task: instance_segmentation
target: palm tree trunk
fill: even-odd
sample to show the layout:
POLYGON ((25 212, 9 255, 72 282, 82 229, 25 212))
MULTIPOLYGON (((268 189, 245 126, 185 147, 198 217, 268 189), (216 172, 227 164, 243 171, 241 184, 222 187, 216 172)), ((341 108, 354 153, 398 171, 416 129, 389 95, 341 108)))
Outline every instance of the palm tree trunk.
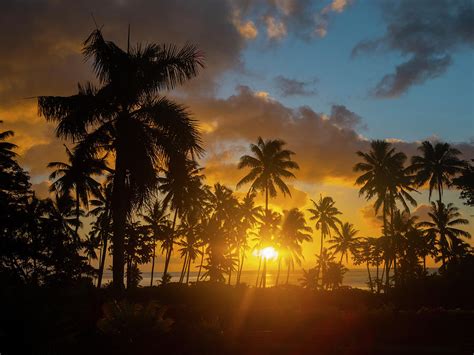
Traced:
POLYGON ((126 219, 127 216, 126 199, 123 195, 125 190, 125 172, 122 161, 122 155, 120 149, 117 148, 114 179, 111 205, 112 215, 112 229, 113 233, 112 237, 113 249, 113 286, 116 292, 120 292, 124 290, 124 277, 125 255, 124 243, 126 219))
POLYGON ((289 260, 288 263, 287 275, 286 280, 286 285, 290 284, 289 283, 290 270, 291 264, 289 260))
POLYGON ((242 253, 241 263, 240 263, 238 272, 237 277, 237 285, 241 284, 240 283, 242 270, 243 270, 243 266, 245 258, 245 253, 246 252, 242 253))
POLYGON ((76 189, 76 220, 77 218, 75 229, 75 236, 77 239, 77 241, 79 241, 79 237, 78 232, 80 220, 80 205, 79 194, 77 188, 76 189))
MULTIPOLYGON (((386 197, 384 198, 383 207, 383 217, 384 231, 384 235, 386 239, 387 248, 389 248, 389 244, 387 233, 387 218, 386 213, 387 205, 386 197)), ((385 284, 387 290, 389 286, 389 262, 390 258, 389 254, 389 250, 386 250, 385 263, 386 274, 385 275, 385 284)))
POLYGON ((257 272, 256 284, 254 285, 257 287, 259 286, 258 282, 259 280, 260 270, 261 268, 262 258, 260 255, 259 262, 259 266, 257 272))
MULTIPOLYGON (((165 280, 168 272, 168 269, 170 261, 173 248, 173 240, 174 236, 172 234, 170 245, 167 251, 167 254, 165 260, 165 264, 163 274, 163 280, 165 280)), ((176 223, 177 215, 178 210, 175 210, 173 221, 172 228, 171 232, 174 234, 175 227, 176 223)))
POLYGON ((438 190, 439 198, 439 202, 442 203, 442 182, 438 181, 438 190))
POLYGON ((153 250, 152 265, 151 272, 150 287, 154 286, 153 285, 154 270, 155 266, 156 248, 156 238, 153 245, 153 250))
POLYGON ((103 243, 101 257, 98 274, 98 277, 97 288, 101 288, 102 279, 103 275, 107 250, 107 232, 106 234, 103 230, 103 243))
POLYGON ((263 261, 263 266, 261 280, 261 286, 264 288, 266 288, 266 270, 267 260, 265 257, 263 261))
POLYGON ((186 278, 186 282, 187 286, 189 284, 190 268, 191 262, 191 258, 189 258, 188 263, 187 274, 186 278))
POLYGON ((204 245, 202 248, 201 259, 198 273, 196 281, 196 283, 199 282, 202 269, 203 264, 204 252, 204 245))
POLYGON ((231 266, 229 269, 228 286, 229 285, 231 285, 232 268, 231 266))
POLYGON ((188 259, 188 255, 186 255, 184 260, 182 269, 179 281, 179 283, 182 283, 183 281, 186 270, 187 263, 188 259))
POLYGON ((373 288, 372 280, 369 266, 369 262, 367 261, 366 265, 368 273, 369 282, 369 286, 371 290, 372 293, 374 291, 373 288))
POLYGON ((275 286, 277 286, 279 281, 280 274, 281 268, 281 263, 282 259, 280 256, 278 264, 278 268, 275 284, 275 286))

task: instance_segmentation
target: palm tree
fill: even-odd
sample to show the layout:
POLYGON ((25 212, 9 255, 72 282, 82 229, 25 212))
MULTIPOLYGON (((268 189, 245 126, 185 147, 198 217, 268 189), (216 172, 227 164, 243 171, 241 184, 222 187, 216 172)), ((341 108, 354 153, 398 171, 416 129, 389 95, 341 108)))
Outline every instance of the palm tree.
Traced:
POLYGON ((168 215, 165 208, 159 201, 155 201, 152 206, 149 206, 146 214, 141 214, 144 222, 144 227, 149 229, 150 234, 152 235, 153 240, 153 244, 152 267, 151 272, 150 287, 153 286, 153 281, 155 264, 156 252, 156 243, 163 238, 162 236, 164 228, 169 224, 168 215))
POLYGON ((289 170, 299 169, 298 164, 290 159, 293 154, 294 156, 294 152, 284 149, 285 142, 277 139, 264 141, 260 136, 255 144, 249 145, 254 156, 248 155, 241 156, 238 166, 239 169, 250 168, 250 172, 238 182, 237 187, 238 188, 246 184, 251 183, 250 192, 262 191, 265 196, 265 210, 268 211, 269 196, 274 198, 277 194, 277 188, 285 195, 291 196, 290 190, 281 178, 295 178, 294 174, 289 170))
POLYGON ((333 250, 334 254, 340 253, 341 257, 339 263, 342 264, 343 257, 346 256, 346 263, 348 263, 348 257, 349 253, 353 253, 356 247, 358 240, 356 236, 359 231, 355 229, 353 224, 345 222, 347 223, 342 223, 340 229, 336 229, 336 235, 328 242, 333 245, 328 249, 333 250))
POLYGON ((420 187, 428 182, 429 184, 429 199, 431 200, 432 190, 437 188, 439 201, 442 201, 443 187, 451 185, 451 181, 454 176, 462 171, 466 163, 457 157, 462 153, 455 148, 451 147, 448 143, 441 143, 439 142, 434 145, 429 141, 425 141, 417 148, 422 154, 419 156, 412 156, 410 171, 416 173, 415 178, 415 183, 420 187))
MULTIPOLYGON (((13 165, 16 164, 15 160, 16 154, 13 150, 18 147, 15 144, 5 141, 9 138, 14 136, 14 132, 9 130, 10 131, 6 131, 0 132, 0 165, 4 169, 13 165)), ((0 120, 0 124, 4 122, 0 120)))
POLYGON ((312 231, 311 227, 307 226, 307 224, 303 212, 296 208, 294 208, 288 211, 284 211, 283 221, 279 238, 279 253, 278 270, 275 285, 278 285, 281 267, 281 262, 283 258, 283 253, 288 267, 287 271, 286 284, 288 284, 289 279, 290 269, 294 269, 295 262, 299 265, 301 265, 301 259, 303 259, 301 244, 305 241, 309 242, 313 240, 310 234, 312 231))
POLYGON ((428 213, 432 221, 425 221, 420 223, 419 226, 424 227, 427 234, 432 234, 437 236, 439 249, 440 249, 443 269, 446 265, 446 260, 452 248, 461 241, 459 237, 471 238, 470 233, 461 229, 455 228, 455 226, 462 225, 467 225, 470 221, 462 218, 458 208, 451 203, 445 204, 440 201, 435 202, 437 203, 431 202, 431 212, 428 213))
POLYGON ((72 152, 65 145, 65 148, 69 163, 57 162, 52 162, 48 164, 48 168, 56 169, 50 175, 50 180, 54 180, 49 191, 55 192, 60 196, 70 195, 74 190, 77 223, 76 226, 76 235, 80 224, 80 217, 81 213, 80 206, 80 202, 87 208, 89 204, 89 199, 90 195, 97 196, 101 194, 100 183, 93 178, 93 176, 100 176, 107 168, 103 159, 99 159, 89 155, 77 149, 72 152))
POLYGON ((319 272, 321 272, 321 278, 322 282, 321 286, 324 287, 325 285, 324 283, 326 271, 327 271, 331 263, 334 263, 334 256, 331 252, 330 254, 327 248, 324 248, 320 254, 321 255, 316 255, 316 270, 317 268, 316 284, 318 283, 319 277, 319 272))
POLYGON ((315 229, 321 231, 321 242, 320 255, 324 248, 324 241, 326 237, 331 235, 331 230, 335 231, 339 230, 338 229, 337 225, 342 223, 337 216, 342 213, 335 207, 335 201, 330 196, 324 197, 320 196, 319 202, 311 201, 314 207, 307 210, 311 213, 310 220, 315 221, 315 229))
POLYGON ((96 88, 93 84, 79 85, 78 94, 69 97, 43 96, 38 99, 39 113, 48 120, 58 123, 56 131, 57 136, 79 142, 81 149, 92 152, 105 151, 113 153, 115 161, 112 201, 113 241, 113 285, 116 290, 122 290, 124 286, 124 248, 125 228, 128 217, 135 208, 140 207, 157 185, 157 170, 168 162, 169 158, 174 155, 199 155, 202 151, 200 144, 200 136, 195 122, 185 108, 163 97, 157 96, 161 90, 170 90, 197 75, 199 68, 203 66, 203 56, 193 45, 187 45, 180 49, 172 45, 160 45, 152 43, 122 50, 114 42, 104 40, 101 30, 97 29, 93 31, 84 43, 83 52, 86 59, 93 59, 93 67, 100 86, 96 88))
MULTIPOLYGON (((175 233, 176 229, 177 217, 184 218, 187 209, 193 208, 202 204, 203 194, 205 193, 202 188, 202 181, 204 177, 201 173, 202 170, 195 161, 179 156, 173 156, 169 162, 168 170, 164 170, 164 176, 158 178, 159 185, 159 191, 165 195, 163 202, 164 207, 174 211, 174 216, 172 222, 172 233, 175 233)), ((163 272, 163 280, 167 277, 168 269, 173 249, 173 244, 174 234, 172 239, 168 244, 168 250, 166 251, 164 271, 163 272)))
MULTIPOLYGON (((383 233, 387 240, 387 247, 391 249, 391 244, 388 239, 387 218, 387 213, 392 221, 397 201, 401 202, 406 210, 408 210, 407 199, 410 204, 416 206, 416 202, 408 192, 417 191, 411 187, 413 179, 409 174, 409 170, 404 168, 404 164, 407 159, 406 155, 401 152, 396 152, 389 142, 378 140, 371 141, 371 149, 367 154, 358 150, 357 154, 364 161, 357 163, 354 167, 354 171, 363 173, 356 180, 356 185, 362 185, 359 191, 359 195, 365 195, 368 201, 375 197, 374 207, 376 215, 382 207, 383 229, 383 233)), ((389 258, 385 260, 386 276, 386 284, 388 288, 389 278, 390 264, 392 260, 389 258)), ((386 255, 389 256, 391 252, 388 249, 386 255)))
POLYGON ((257 218, 262 212, 260 206, 255 206, 255 193, 248 193, 243 200, 239 205, 240 222, 238 225, 238 234, 237 247, 239 255, 239 264, 237 278, 237 284, 240 284, 241 275, 243 268, 244 263, 246 256, 246 252, 249 248, 248 243, 248 234, 251 229, 257 224, 257 218))

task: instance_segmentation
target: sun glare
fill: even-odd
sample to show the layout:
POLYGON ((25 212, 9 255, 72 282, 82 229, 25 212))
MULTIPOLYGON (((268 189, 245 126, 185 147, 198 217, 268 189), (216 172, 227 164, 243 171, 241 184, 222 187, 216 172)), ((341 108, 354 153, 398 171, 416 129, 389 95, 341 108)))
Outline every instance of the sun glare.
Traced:
POLYGON ((274 248, 270 246, 271 247, 267 247, 261 250, 260 249, 259 255, 268 260, 271 259, 275 259, 278 257, 278 253, 274 248))

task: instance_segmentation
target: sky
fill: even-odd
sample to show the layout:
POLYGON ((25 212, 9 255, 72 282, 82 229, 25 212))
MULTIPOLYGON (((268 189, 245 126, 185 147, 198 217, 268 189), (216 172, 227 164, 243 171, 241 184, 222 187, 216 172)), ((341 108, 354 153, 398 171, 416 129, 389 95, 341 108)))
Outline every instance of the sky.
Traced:
MULTIPOLYGON (((174 1, 138 0, 71 1, 61 0, 14 0, 0 3, 0 119, 4 121, 2 129, 13 129, 21 162, 31 173, 34 188, 41 197, 47 196, 47 162, 65 159, 63 143, 54 136, 54 127, 38 116, 35 95, 72 95, 77 88, 77 82, 94 81, 90 63, 84 61, 81 52, 82 43, 97 25, 102 28, 105 37, 125 47, 129 23, 132 44, 138 42, 174 43, 180 46, 190 41, 202 50, 206 59, 206 67, 199 76, 175 91, 162 93, 186 105, 199 121, 207 154, 202 161, 210 184, 219 181, 234 189, 237 182, 245 173, 235 167, 238 159, 258 137, 284 139, 300 166, 296 180, 289 182, 292 198, 279 197, 271 202, 275 209, 308 208, 311 200, 330 194, 343 214, 342 220, 355 224, 360 236, 379 236, 379 223, 371 210, 372 202, 359 197, 352 168, 356 161, 355 151, 368 149, 370 139, 391 139, 397 148, 412 156, 420 142, 425 139, 447 141, 459 148, 467 159, 474 158, 474 5, 472 1, 427 0, 407 1, 333 0, 178 0, 174 1)), ((473 210, 463 206, 456 191, 449 191, 445 198, 454 203, 474 225, 473 210)), ((428 195, 423 189, 415 196, 419 205, 412 210, 423 218, 427 216, 428 195)), ((304 246, 305 266, 310 266, 319 247, 317 242, 304 246)))

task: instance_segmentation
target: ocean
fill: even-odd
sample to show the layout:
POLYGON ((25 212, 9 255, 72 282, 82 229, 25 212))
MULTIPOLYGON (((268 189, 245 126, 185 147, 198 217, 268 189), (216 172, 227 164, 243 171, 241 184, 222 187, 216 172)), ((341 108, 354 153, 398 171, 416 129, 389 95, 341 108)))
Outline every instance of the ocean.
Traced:
MULTIPOLYGON (((368 289, 368 275, 366 269, 349 269, 344 276, 343 286, 349 286, 353 288, 368 289)), ((249 271, 242 271, 241 282, 251 286, 255 286, 256 280, 256 271, 248 270, 249 271)), ((303 272, 301 270, 290 273, 289 284, 296 285, 300 284, 299 280, 302 276, 303 272)), ((276 271, 271 271, 267 272, 267 287, 274 286, 276 278, 276 271)), ((142 272, 141 276, 143 278, 140 283, 141 286, 149 286, 151 273, 149 272, 142 272)), ((109 270, 104 272, 103 285, 112 280, 112 274, 109 270)), ((159 269, 154 276, 154 285, 158 285, 163 272, 159 269)), ((180 272, 171 272, 172 282, 178 282, 180 277, 180 272)), ((197 272, 190 272, 190 282, 195 282, 198 274, 197 272)), ((280 279, 279 283, 282 284, 286 282, 286 271, 280 274, 280 279)), ((236 275, 235 272, 232 276, 231 283, 234 284, 236 275)), ((371 268, 371 274, 373 278, 377 270, 371 268)))

